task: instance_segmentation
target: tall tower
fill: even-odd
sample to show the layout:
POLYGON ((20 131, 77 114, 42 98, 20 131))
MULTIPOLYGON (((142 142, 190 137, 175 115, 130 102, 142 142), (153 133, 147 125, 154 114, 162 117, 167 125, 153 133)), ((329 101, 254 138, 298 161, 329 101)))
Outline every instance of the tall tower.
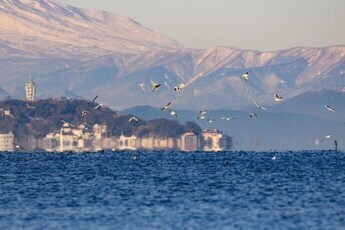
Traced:
POLYGON ((30 78, 30 79, 26 84, 25 86, 26 96, 27 101, 31 101, 30 102, 34 101, 35 97, 36 85, 33 81, 31 77, 30 78))

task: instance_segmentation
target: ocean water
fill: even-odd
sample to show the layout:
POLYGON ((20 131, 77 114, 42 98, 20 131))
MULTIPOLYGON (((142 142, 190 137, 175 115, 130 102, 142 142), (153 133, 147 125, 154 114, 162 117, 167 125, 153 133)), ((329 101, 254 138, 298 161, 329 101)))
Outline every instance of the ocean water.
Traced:
POLYGON ((179 229, 345 229, 345 152, 324 151, 310 152, 220 152, 216 153, 142 152, 70 153, 59 154, 51 153, 0 153, 0 229, 179 229))

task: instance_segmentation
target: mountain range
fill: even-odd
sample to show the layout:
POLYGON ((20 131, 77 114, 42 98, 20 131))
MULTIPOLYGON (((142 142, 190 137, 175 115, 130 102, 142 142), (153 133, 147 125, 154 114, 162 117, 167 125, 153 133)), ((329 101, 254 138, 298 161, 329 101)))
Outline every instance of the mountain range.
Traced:
POLYGON ((303 114, 332 121, 343 122, 345 109, 345 44, 319 48, 299 47, 269 52, 253 50, 246 50, 223 46, 206 49, 198 49, 188 48, 176 41, 149 29, 129 18, 98 10, 82 9, 50 0, 0 0, 0 97, 25 98, 24 85, 31 75, 37 86, 37 98, 52 98, 64 96, 86 99, 92 99, 95 95, 99 95, 99 100, 114 109, 121 110, 135 106, 148 105, 159 108, 172 100, 172 108, 198 111, 203 109, 216 110, 231 110, 251 112, 255 110, 254 98, 271 112, 303 114), (326 112, 324 104, 335 107, 338 115, 326 112), (175 92, 173 88, 182 83, 188 85, 180 92, 175 92), (283 97, 282 102, 275 102, 273 93, 277 93, 283 97), (151 91, 152 83, 163 84, 155 92, 151 91), (241 77, 245 72, 249 72, 249 81, 244 81, 241 77))

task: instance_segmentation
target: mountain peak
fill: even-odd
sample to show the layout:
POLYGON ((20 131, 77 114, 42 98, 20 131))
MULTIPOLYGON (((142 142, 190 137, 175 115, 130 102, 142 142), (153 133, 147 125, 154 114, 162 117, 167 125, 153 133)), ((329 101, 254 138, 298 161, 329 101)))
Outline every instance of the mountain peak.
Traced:
POLYGON ((181 44, 158 33, 149 30, 130 18, 115 15, 111 13, 99 10, 83 9, 67 5, 50 0, 5 0, 0 2, 0 47, 2 43, 11 48, 33 56, 84 56, 94 57, 112 53, 141 53, 153 50, 168 51, 174 51, 184 48, 181 44))

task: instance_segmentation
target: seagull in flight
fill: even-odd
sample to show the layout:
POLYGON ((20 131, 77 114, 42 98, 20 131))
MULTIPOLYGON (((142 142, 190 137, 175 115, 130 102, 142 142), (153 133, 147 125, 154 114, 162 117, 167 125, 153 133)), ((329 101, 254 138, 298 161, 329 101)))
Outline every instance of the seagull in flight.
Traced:
POLYGON ((171 101, 165 105, 161 110, 162 112, 168 109, 168 108, 171 104, 172 102, 171 101))
POLYGON ((326 140, 331 138, 331 135, 327 134, 329 135, 324 136, 321 141, 322 142, 326 140))
POLYGON ((37 107, 31 106, 27 103, 26 104, 27 108, 30 109, 35 109, 37 107))
POLYGON ((264 110, 268 109, 267 108, 260 106, 260 105, 254 98, 253 101, 257 108, 264 110))
POLYGON ((83 110, 82 113, 82 118, 86 117, 90 112, 89 110, 83 110))
POLYGON ((174 88, 175 91, 178 92, 182 91, 186 86, 186 84, 185 83, 181 83, 181 84, 175 87, 174 88))
POLYGON ((170 109, 169 112, 170 110, 170 115, 177 117, 178 117, 177 113, 174 111, 170 109))
POLYGON ((243 74, 242 77, 247 83, 249 77, 249 73, 247 72, 243 74))
POLYGON ((75 127, 75 125, 73 125, 70 123, 63 120, 61 120, 63 123, 69 125, 67 126, 75 127))
POLYGON ((92 103, 96 103, 95 102, 98 97, 98 94, 93 98, 92 103))
POLYGON ((206 110, 202 110, 204 111, 199 111, 199 114, 197 118, 195 119, 205 119, 205 116, 208 111, 206 110))
POLYGON ((324 105, 327 110, 333 112, 335 112, 335 109, 326 104, 324 105))
POLYGON ((276 93, 274 93, 274 100, 277 101, 281 101, 282 99, 283 98, 276 93))
POLYGON ((235 119, 237 118, 235 118, 230 116, 228 117, 221 117, 220 119, 228 121, 235 119))
POLYGON ((208 117, 207 122, 212 123, 216 120, 214 119, 209 119, 208 117))
POLYGON ((101 107, 103 105, 101 103, 99 104, 98 105, 94 107, 94 111, 95 110, 101 107))
POLYGON ((64 95, 64 99, 67 101, 72 101, 73 99, 73 98, 65 96, 64 95))
POLYGON ((133 122, 138 123, 139 121, 137 117, 134 116, 130 118, 129 121, 129 122, 133 122))
POLYGON ((17 149, 24 150, 24 148, 20 145, 16 143, 13 143, 16 150, 17 149))
POLYGON ((145 85, 145 83, 139 83, 139 86, 143 92, 146 92, 145 85))
POLYGON ((250 118, 254 117, 254 115, 257 119, 258 117, 257 113, 250 113, 250 118))
POLYGON ((152 92, 156 91, 161 85, 160 83, 152 83, 152 92))

